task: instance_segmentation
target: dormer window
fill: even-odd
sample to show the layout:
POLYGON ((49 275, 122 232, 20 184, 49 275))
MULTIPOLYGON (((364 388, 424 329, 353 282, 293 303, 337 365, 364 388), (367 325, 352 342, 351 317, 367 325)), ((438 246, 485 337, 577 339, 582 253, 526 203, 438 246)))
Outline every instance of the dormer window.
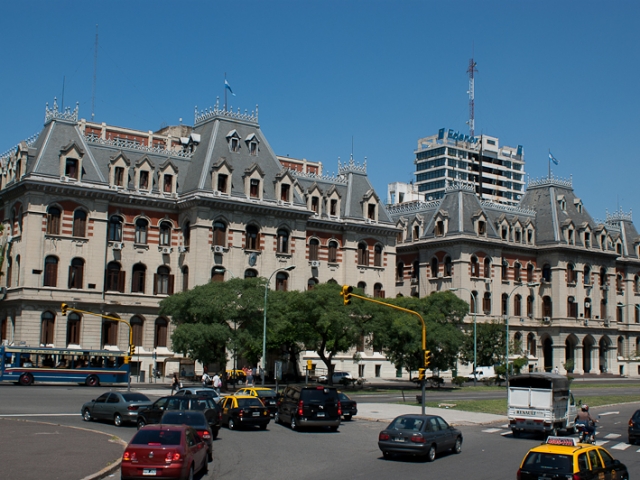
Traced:
POLYGON ((165 174, 163 177, 163 192, 166 193, 172 193, 173 189, 173 175, 169 174, 165 174))
POLYGON ((478 234, 481 235, 486 235, 486 222, 482 220, 479 220, 478 223, 478 234))
POLYGON ((139 184, 139 189, 142 190, 148 190, 149 188, 149 172, 147 171, 140 171, 139 184))
POLYGON ((231 153, 232 152, 239 152, 240 147, 240 143, 238 138, 234 137, 231 137, 229 144, 231 153))
POLYGON ((333 216, 337 216, 337 209, 338 203, 337 199, 331 199, 330 204, 330 215, 333 216))
POLYGON ((501 231, 501 236, 502 240, 508 240, 508 227, 504 225, 503 224, 501 231))
POLYGON ((514 241, 517 243, 521 243, 521 233, 520 229, 516 229, 514 233, 514 241))
POLYGON ((445 230, 444 225, 444 221, 440 220, 439 219, 436 223, 435 228, 435 236, 444 236, 444 232, 445 230))
POLYGON ((561 195, 558 199, 558 204, 560 208, 562 211, 566 211, 566 201, 564 197, 562 196, 561 195))
POLYGON ((281 187, 280 193, 280 197, 281 201, 286 202, 290 202, 290 185, 288 184, 282 184, 281 187))
POLYGON ((367 214, 367 218, 371 220, 376 220, 376 205, 374 204, 368 204, 367 214))
POLYGON ((259 198, 259 196, 260 180, 256 179, 251 179, 250 182, 250 189, 249 196, 252 198, 259 198))
POLYGON ((311 209, 316 215, 319 214, 319 199, 317 196, 313 196, 311 199, 311 209))
POLYGON ((413 231, 413 241, 418 241, 420 237, 420 227, 419 225, 415 225, 413 231))
POLYGON ((78 180, 79 179, 78 170, 78 161, 77 159, 67 158, 65 164, 65 176, 71 178, 78 180))
POLYGON ((569 229, 567 232, 568 244, 573 245, 575 244, 574 235, 574 231, 573 229, 569 229))
POLYGON ((114 172, 114 185, 119 186, 124 186, 124 175, 125 169, 122 167, 115 167, 114 172))
POLYGON ((249 142, 249 151, 250 155, 256 156, 258 152, 258 145, 256 141, 253 141, 249 142))
POLYGON ((528 229, 527 232, 527 242, 528 244, 532 244, 533 242, 533 231, 532 229, 528 229))
POLYGON ((228 193, 227 190, 228 176, 224 174, 218 174, 217 183, 217 190, 222 193, 228 193))
POLYGON ((586 248, 590 248, 591 246, 590 232, 584 232, 584 245, 586 248))

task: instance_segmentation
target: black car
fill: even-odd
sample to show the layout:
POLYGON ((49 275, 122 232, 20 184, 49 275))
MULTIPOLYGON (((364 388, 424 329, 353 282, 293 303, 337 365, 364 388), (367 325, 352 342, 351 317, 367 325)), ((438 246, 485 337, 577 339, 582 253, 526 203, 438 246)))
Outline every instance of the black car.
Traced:
POLYGON ((378 445, 385 458, 389 458, 394 454, 401 454, 425 457, 429 461, 433 461, 438 453, 449 450, 460 454, 462 445, 462 433, 457 429, 447 424, 445 420, 438 416, 432 415, 401 415, 392 421, 390 425, 379 434, 378 445))
POLYGON ((213 460, 212 445, 213 436, 207 420, 201 411, 194 411, 166 411, 161 418, 160 423, 164 425, 187 425, 194 428, 198 434, 207 444, 208 448, 207 457, 209 462, 213 460))
POLYGON ((276 423, 288 423, 293 431, 305 427, 327 427, 332 431, 337 431, 340 424, 342 413, 340 398, 336 388, 322 385, 293 385, 286 388, 280 400, 275 417, 276 423))
POLYGON ((268 408, 257 398, 252 396, 238 396, 234 395, 225 397, 222 403, 222 424, 227 425, 230 430, 244 426, 258 426, 262 430, 266 430, 267 426, 270 421, 270 416, 268 408))
POLYGON ((354 416, 357 415, 357 402, 351 399, 345 394, 343 392, 339 392, 339 394, 342 410, 342 414, 344 419, 348 421, 354 416))
POLYGON ((640 410, 637 410, 632 416, 629 421, 628 428, 628 443, 632 445, 640 438, 640 410))
POLYGON ((218 435, 221 419, 221 407, 217 404, 213 398, 206 396, 184 395, 186 396, 172 396, 162 397, 149 406, 139 409, 136 422, 139 429, 148 424, 158 424, 166 411, 187 410, 199 411, 204 414, 210 427, 212 438, 215 439, 218 435))

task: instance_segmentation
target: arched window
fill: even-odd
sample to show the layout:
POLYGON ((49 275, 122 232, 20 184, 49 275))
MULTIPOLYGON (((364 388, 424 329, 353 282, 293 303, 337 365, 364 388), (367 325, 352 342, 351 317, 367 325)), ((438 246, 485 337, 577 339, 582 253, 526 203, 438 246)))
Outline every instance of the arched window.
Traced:
POLYGON ((331 263, 337 263, 338 259, 338 254, 337 256, 338 248, 338 242, 334 240, 333 240, 329 242, 328 247, 329 247, 328 252, 328 262, 331 263))
POLYGON ((132 271, 132 278, 131 293, 145 293, 146 266, 142 263, 138 263, 133 266, 132 271))
POLYGON ((620 336, 619 335, 617 342, 617 355, 621 357, 624 356, 624 337, 620 336))
POLYGON ((60 235, 61 214, 61 210, 56 207, 49 207, 47 214, 47 234, 52 235, 60 235))
POLYGON ((283 254, 289 253, 289 231, 285 229, 279 229, 277 232, 277 252, 283 254))
POLYGON ((542 270, 542 278, 543 282, 547 282, 547 283, 551 282, 551 268, 549 264, 544 264, 542 270))
POLYGON ((420 272, 420 264, 418 260, 413 261, 411 277, 412 283, 412 284, 416 284, 419 282, 420 272))
POLYGON ((431 277, 433 278, 437 278, 438 277, 439 269, 439 263, 437 258, 433 257, 430 264, 431 273, 431 277))
POLYGON ((515 262, 514 265, 514 280, 516 283, 520 283, 522 282, 521 275, 521 265, 519 262, 515 262))
POLYGON ((276 290, 279 291, 287 291, 288 289, 288 279, 289 277, 287 273, 283 272, 278 272, 276 275, 276 290))
POLYGON ((527 337, 527 350, 530 356, 537 356, 537 348, 535 335, 533 333, 529 333, 527 337))
POLYGON ((111 241, 120 242, 122 239, 122 224, 123 222, 121 217, 117 216, 112 216, 109 221, 108 240, 111 241))
POLYGON ((165 318, 158 318, 155 322, 155 332, 154 347, 167 347, 167 331, 168 323, 165 318))
POLYGON ((183 292, 188 290, 189 288, 189 270, 188 266, 183 266, 181 271, 182 273, 182 290, 183 292))
POLYGON ((47 256, 45 259, 43 285, 51 287, 57 287, 58 265, 58 258, 53 256, 47 256))
POLYGON ((78 237, 86 237, 86 223, 87 215, 85 211, 79 209, 74 212, 73 225, 73 236, 78 237))
POLYGON ((76 312, 72 312, 68 314, 67 321, 67 329, 66 342, 67 346, 72 345, 80 345, 80 335, 81 317, 76 312))
POLYGON ((484 278, 491 278, 491 261, 489 258, 485 258, 484 262, 484 270, 483 274, 484 278))
POLYGON ((527 296, 527 316, 530 318, 534 317, 533 316, 533 308, 534 298, 532 295, 528 295, 530 296, 527 296))
POLYGON ((148 240, 148 221, 143 218, 137 218, 135 226, 135 244, 147 244, 148 240))
POLYGON ((621 274, 617 274, 616 277, 616 288, 617 292, 623 292, 623 278, 621 274))
POLYGON ((378 283, 375 283, 374 286, 374 298, 384 298, 385 296, 385 292, 384 292, 382 284, 378 283))
POLYGON ((567 299, 567 307, 568 317, 575 318, 579 317, 578 316, 578 309, 577 307, 578 305, 576 301, 574 296, 569 296, 567 299))
POLYGON ((508 275, 508 269, 509 265, 507 260, 502 260, 501 267, 501 274, 502 282, 505 282, 509 280, 508 275))
POLYGON ((514 308, 513 312, 514 316, 519 317, 522 315, 522 299, 521 295, 517 294, 514 299, 514 308))
POLYGON ((157 272, 154 276, 154 295, 173 295, 173 290, 174 276, 170 274, 170 270, 167 266, 158 267, 157 272))
POLYGON ((124 293, 125 272, 121 270, 121 265, 117 262, 110 262, 107 266, 105 278, 105 291, 118 291, 124 293))
POLYGON ((479 264, 478 259, 476 256, 472 256, 471 259, 471 277, 479 277, 479 264))
POLYGON ((68 289, 83 289, 83 282, 84 260, 80 258, 74 258, 69 266, 69 270, 68 289))
POLYGON ((218 266, 214 266, 211 271, 211 281, 214 282, 222 282, 224 281, 225 273, 225 269, 222 267, 218 266))
POLYGON ((504 293, 502 295, 502 315, 507 315, 508 313, 508 294, 504 293))
POLYGON ((640 293, 640 275, 636 274, 634 277, 633 285, 634 289, 634 293, 636 294, 640 293))
POLYGON ((382 265, 382 247, 379 243, 374 246, 374 266, 381 267, 382 265))
POLYGON ((244 278, 257 278, 258 274, 258 272, 254 269, 247 269, 244 274, 244 278))
POLYGON ((587 265, 584 267, 583 274, 583 281, 584 285, 591 285, 591 267, 587 265))
POLYGON ((143 328, 144 322, 139 316, 135 316, 130 319, 130 323, 132 330, 132 337, 133 345, 140 347, 143 345, 143 328))
POLYGON ((452 271, 452 262, 451 257, 447 256, 448 257, 445 257, 444 265, 445 269, 445 276, 447 277, 451 277, 453 272, 452 271))
POLYGON ((171 246, 172 224, 167 221, 161 221, 159 228, 159 246, 171 246))
POLYGON ((489 315, 491 312, 491 293, 489 292, 485 292, 483 298, 483 311, 485 315, 489 315))
POLYGON ((475 314, 477 311, 476 299, 478 295, 478 292, 476 291, 472 291, 472 293, 470 296, 470 311, 475 314))
MULTIPOLYGON (((102 323, 102 334, 101 343, 102 347, 109 345, 113 346, 117 345, 118 337, 118 326, 119 322, 112 320, 108 320, 104 319, 102 323)), ((108 316, 113 316, 112 314, 108 316)))
POLYGON ((310 278, 308 281, 307 286, 307 290, 311 290, 318 284, 318 280, 315 278, 310 278))
POLYGON ((357 287, 357 288, 362 290, 365 294, 366 292, 366 283, 361 281, 362 282, 358 282, 357 287))
POLYGON ((13 262, 12 258, 9 255, 7 258, 7 272, 6 277, 7 287, 10 288, 12 287, 13 262))
POLYGON ((575 284, 577 279, 576 278, 577 274, 576 276, 575 266, 572 264, 568 264, 567 267, 567 283, 570 284, 575 284))
POLYGON ((607 285, 607 277, 606 270, 604 267, 600 269, 599 279, 601 288, 607 285))
POLYGON ((55 317, 53 313, 49 311, 45 311, 41 316, 41 328, 40 345, 50 345, 54 343, 55 317))
POLYGON ((319 240, 314 238, 313 238, 309 240, 309 260, 312 261, 317 261, 319 257, 319 240))
POLYGON ((185 247, 189 247, 190 243, 190 222, 186 221, 183 226, 182 232, 183 240, 183 244, 185 247))
POLYGON ((552 301, 550 296, 544 296, 543 299, 543 317, 552 317, 552 301))
POLYGON ((213 246, 226 246, 226 233, 227 227, 225 223, 221 221, 216 221, 213 225, 213 246))
POLYGON ((396 267, 396 282, 399 283, 403 283, 404 281, 404 264, 403 262, 399 262, 396 267))
POLYGON ((600 317, 603 319, 607 319, 608 317, 608 312, 607 303, 606 299, 602 299, 600 305, 600 317))
POLYGON ((245 242, 245 250, 259 250, 259 231, 257 227, 253 225, 249 225, 246 227, 245 242))
POLYGON ((368 266, 369 264, 369 256, 368 247, 366 243, 365 242, 362 242, 358 243, 358 265, 363 266, 368 266))
POLYGON ((589 298, 585 298, 584 305, 584 317, 588 319, 592 318, 592 306, 591 299, 589 298))
POLYGON ((527 267, 527 282, 529 283, 533 283, 534 281, 534 267, 532 264, 528 264, 527 267))

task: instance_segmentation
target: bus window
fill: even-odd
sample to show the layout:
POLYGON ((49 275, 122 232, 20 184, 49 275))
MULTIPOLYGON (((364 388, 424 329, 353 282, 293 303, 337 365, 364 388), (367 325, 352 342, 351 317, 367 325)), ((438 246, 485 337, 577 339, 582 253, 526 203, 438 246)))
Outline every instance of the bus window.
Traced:
POLYGON ((31 361, 30 354, 22 354, 22 356, 20 364, 21 367, 33 367, 33 362, 31 361))
POLYGON ((42 360, 42 366, 51 368, 54 367, 55 363, 53 358, 52 355, 47 354, 42 360))

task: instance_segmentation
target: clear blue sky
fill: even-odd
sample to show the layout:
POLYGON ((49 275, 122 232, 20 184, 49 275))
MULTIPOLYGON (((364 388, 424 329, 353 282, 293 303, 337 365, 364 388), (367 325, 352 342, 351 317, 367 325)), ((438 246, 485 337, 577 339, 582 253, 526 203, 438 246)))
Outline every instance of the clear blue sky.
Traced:
POLYGON ((609 1, 496 1, 349 1, 345 0, 305 1, 27 1, 1 3, 0 13, 4 21, 0 33, 2 63, 0 116, 1 152, 43 128, 45 102, 60 101, 65 77, 64 105, 80 104, 80 117, 91 118, 95 30, 99 24, 99 38, 95 121, 151 131, 167 124, 193 124, 194 107, 205 108, 224 96, 224 73, 237 96, 228 98, 233 109, 252 110, 259 105, 261 127, 276 154, 324 162, 326 174, 337 171, 337 159, 348 160, 352 147, 357 162, 367 161, 369 175, 379 195, 385 200, 388 182, 412 180, 414 152, 418 138, 434 134, 442 127, 468 132, 467 66, 472 53, 476 60, 476 132, 499 137, 502 144, 525 147, 526 171, 533 179, 548 175, 548 149, 561 163, 551 169, 556 176, 573 179, 574 189, 594 218, 601 219, 608 212, 633 210, 640 229, 639 154, 635 144, 640 132, 640 28, 640 4, 637 0, 609 1))

